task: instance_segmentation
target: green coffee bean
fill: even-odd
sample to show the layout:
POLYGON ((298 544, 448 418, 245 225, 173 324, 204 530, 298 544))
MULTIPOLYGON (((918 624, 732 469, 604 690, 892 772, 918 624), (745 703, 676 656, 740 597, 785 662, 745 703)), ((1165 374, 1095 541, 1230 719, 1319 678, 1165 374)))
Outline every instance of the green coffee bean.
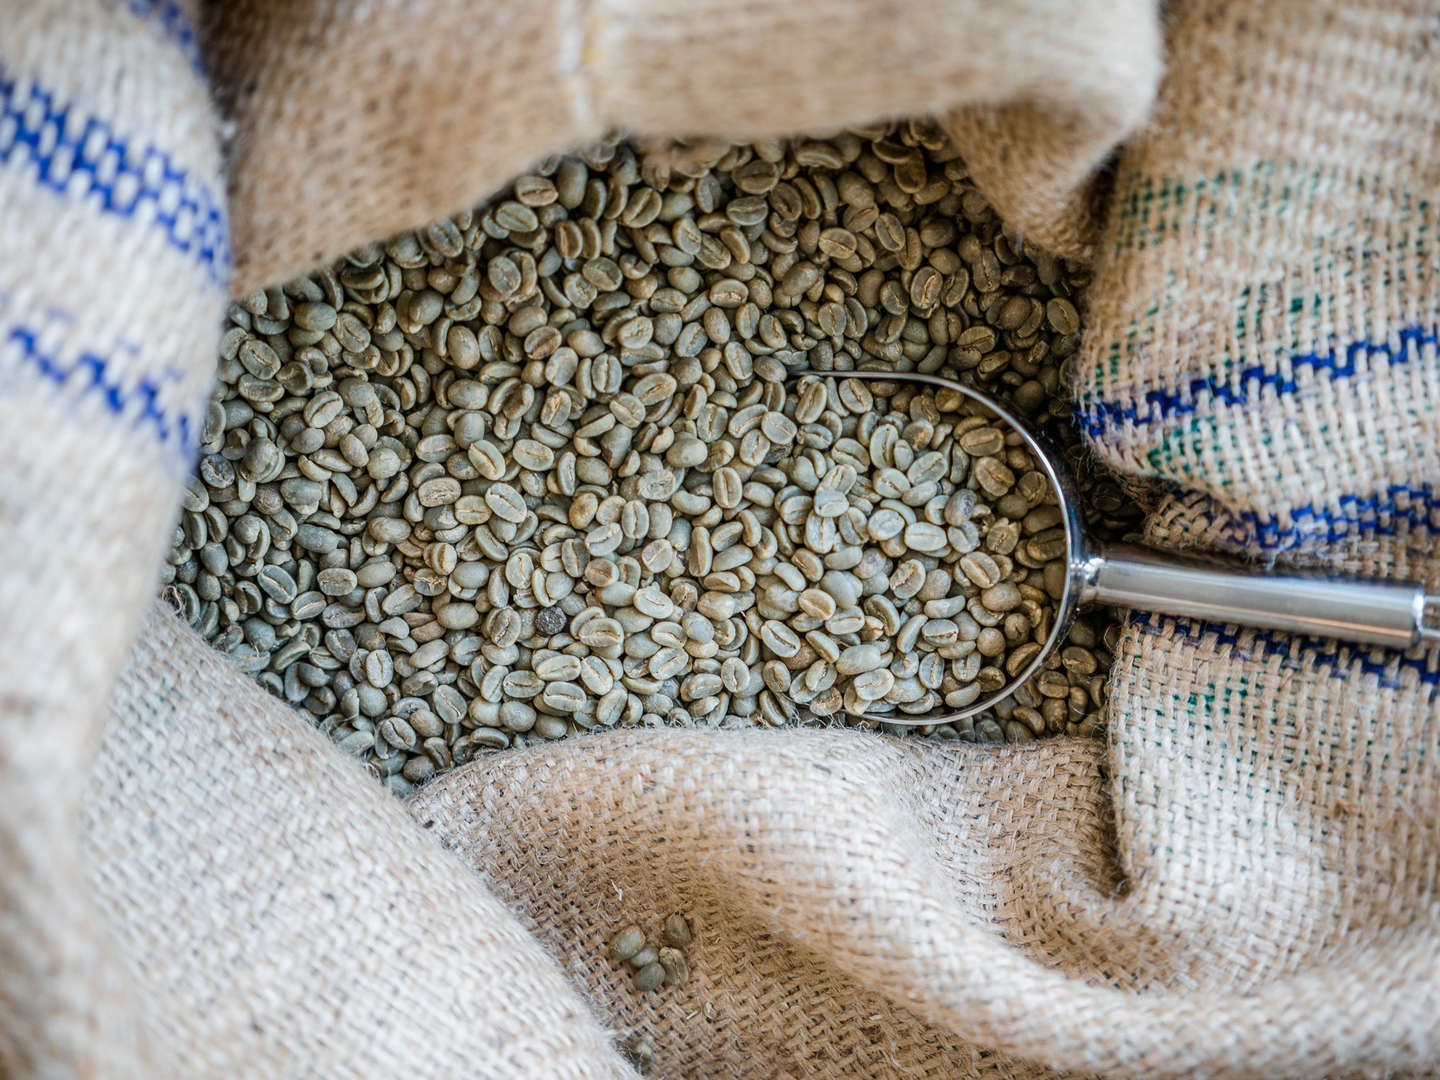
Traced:
POLYGON ((641 927, 632 923, 620 930, 611 940, 609 948, 609 956, 616 962, 623 962, 628 960, 646 947, 645 935, 641 927))

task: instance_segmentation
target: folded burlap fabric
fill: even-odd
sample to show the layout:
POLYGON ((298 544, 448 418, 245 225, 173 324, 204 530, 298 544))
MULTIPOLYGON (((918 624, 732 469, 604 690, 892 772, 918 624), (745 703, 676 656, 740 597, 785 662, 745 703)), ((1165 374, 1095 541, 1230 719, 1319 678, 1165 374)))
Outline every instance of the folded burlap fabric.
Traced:
POLYGON ((1149 526, 1155 539, 1437 583, 1437 208, 1440 185, 1440 13, 1424 3, 1175 3, 1159 18, 1149 4, 527 4, 163 3, 27 0, 10 6, 0 38, 0 526, 0 785, 0 1071, 18 1076, 630 1076, 636 1039, 652 1047, 648 1076, 1295 1076, 1422 1073, 1440 1060, 1436 659, 1145 616, 1130 619, 1110 681, 1109 738, 990 749, 847 732, 625 732, 496 755, 443 774, 402 805, 150 599, 196 435, 226 295, 277 281, 364 242, 479 200, 535 158, 619 128, 649 135, 757 136, 919 113, 944 115, 976 179, 1025 241, 1094 260, 1086 339, 1074 368, 1081 420, 1095 449, 1119 470, 1169 480, 1176 491, 1149 526), (635 995, 604 953, 619 925, 689 911, 691 980, 663 995, 635 995), (1091 180, 1114 152, 1113 188, 1091 180))

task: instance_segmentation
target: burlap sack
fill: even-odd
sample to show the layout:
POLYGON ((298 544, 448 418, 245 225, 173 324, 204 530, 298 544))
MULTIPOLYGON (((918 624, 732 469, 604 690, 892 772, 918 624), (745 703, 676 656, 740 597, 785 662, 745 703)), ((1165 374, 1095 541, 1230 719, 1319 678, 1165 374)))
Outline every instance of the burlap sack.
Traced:
POLYGON ((755 1076, 1302 1075, 1423 1071, 1440 1060, 1435 660, 1150 617, 1131 620, 1111 682, 1109 747, 1068 739, 1024 750, 947 746, 842 732, 621 733, 494 757, 444 775, 401 806, 164 612, 144 616, 210 369, 228 268, 225 206, 234 230, 234 290, 279 279, 364 240, 473 201, 533 157, 617 124, 655 134, 785 131, 968 105, 951 120, 973 170, 1019 230, 1097 260, 1087 342, 1076 372, 1085 427, 1112 464, 1176 480, 1183 492, 1151 525, 1157 537, 1435 579, 1436 225, 1439 13, 1422 4, 1171 4, 1160 106, 1119 158, 1114 196, 1098 201, 1083 181, 1145 113, 1159 59, 1153 14, 1142 4, 913 5, 515 4, 478 13, 462 4, 116 3, 11 3, 0 40, 0 379, 6 439, 0 481, 0 786, 0 1071, 19 1076, 634 1076, 622 1048, 637 1036, 653 1044, 652 1076, 755 1076), (603 957, 605 938, 624 921, 655 923, 672 909, 691 912, 698 932, 685 988, 639 997, 603 957))

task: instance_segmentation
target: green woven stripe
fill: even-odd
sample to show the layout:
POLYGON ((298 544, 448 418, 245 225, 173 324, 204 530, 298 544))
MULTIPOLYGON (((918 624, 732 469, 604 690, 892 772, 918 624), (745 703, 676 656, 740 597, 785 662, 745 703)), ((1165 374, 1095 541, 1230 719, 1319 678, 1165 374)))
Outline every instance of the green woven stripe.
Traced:
POLYGON ((1223 170, 1208 176, 1187 179, 1167 176, 1152 176, 1132 169, 1117 179, 1116 213, 1112 249, 1116 253, 1142 250, 1195 231, 1235 230, 1241 219, 1273 223, 1282 218, 1307 214, 1317 194, 1348 193, 1367 186, 1364 179, 1343 178, 1334 170, 1288 162, 1258 161, 1250 165, 1223 170))
POLYGON ((1353 208, 1353 214, 1334 224, 1348 234, 1368 235, 1398 226, 1412 229, 1420 237, 1428 232, 1429 201, 1409 191, 1388 188, 1379 176, 1293 162, 1258 161, 1248 166, 1221 170, 1209 176, 1191 178, 1151 175, 1132 169, 1117 177, 1112 253, 1137 252, 1180 237, 1223 229, 1243 235, 1265 231, 1284 237, 1283 222, 1308 218, 1319 196, 1353 208), (1383 217, 1372 210, 1383 209, 1383 217))
POLYGON ((1098 363, 1087 378, 1083 393, 1103 394, 1108 386, 1134 380, 1136 372, 1131 360, 1154 340, 1154 328, 1158 320, 1173 309, 1171 299, 1175 294, 1175 279, 1173 271, 1167 272, 1163 288, 1150 301, 1141 312, 1129 321, 1123 334, 1112 340, 1106 348, 1103 360, 1098 363))
POLYGON ((1144 454, 1151 475, 1175 481, 1185 487, 1198 487, 1223 497, 1238 479, 1230 465, 1230 456, 1225 450, 1236 449, 1237 435, 1233 423, 1223 423, 1213 415, 1198 413, 1185 418, 1177 427, 1167 430, 1163 426, 1153 430, 1151 434, 1161 436, 1144 454))
MULTIPOLYGON (((1408 191, 1388 189, 1376 175, 1343 173, 1336 168, 1266 160, 1194 178, 1155 176, 1131 169, 1117 177, 1111 251, 1119 255, 1222 230, 1239 240, 1269 236, 1289 240, 1285 222, 1309 219, 1319 198, 1356 208, 1353 215, 1333 223, 1346 236, 1389 232, 1397 241, 1380 266, 1370 251, 1354 249, 1332 230, 1313 236, 1311 260, 1282 267, 1287 280, 1325 281, 1362 292, 1375 282, 1394 288, 1434 256, 1429 244, 1431 202, 1408 191), (1340 268, 1337 252, 1353 264, 1340 268), (1408 243, 1395 234, 1409 232, 1408 243)), ((1170 310, 1177 285, 1170 269, 1142 309, 1107 343, 1090 379, 1092 393, 1105 394, 1110 387, 1134 384, 1146 350, 1157 339, 1156 326, 1170 310)), ((1235 337, 1223 339, 1223 355, 1209 358, 1176 358, 1177 365, 1221 376, 1234 365, 1254 363, 1260 356, 1244 354, 1244 345, 1273 302, 1266 281, 1237 283, 1235 337)), ((1284 338, 1268 341, 1265 352, 1277 355, 1314 345, 1312 329, 1332 324, 1333 299, 1326 293, 1287 300, 1284 338)), ((1295 251, 1270 252, 1293 259, 1295 251)), ((1263 261, 1266 251, 1254 252, 1263 261)))

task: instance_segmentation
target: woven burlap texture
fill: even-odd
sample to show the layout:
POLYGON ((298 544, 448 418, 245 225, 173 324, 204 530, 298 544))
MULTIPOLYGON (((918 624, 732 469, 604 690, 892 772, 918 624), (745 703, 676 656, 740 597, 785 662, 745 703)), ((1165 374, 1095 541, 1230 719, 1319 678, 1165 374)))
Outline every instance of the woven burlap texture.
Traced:
POLYGON ((0 842, 0 1074, 136 1072, 146 1056, 137 1043, 128 976, 111 956, 82 874, 77 810, 112 682, 124 662, 139 614, 154 597, 154 569, 168 544, 178 489, 191 463, 181 418, 194 415, 214 375, 213 334, 203 329, 222 316, 226 271, 220 155, 213 114, 192 59, 162 34, 143 31, 122 5, 7 3, 0 19, 0 457, 0 842), (190 226, 137 226, 183 201, 195 206, 190 226))
POLYGON ((237 291, 273 283, 309 265, 469 204, 547 152, 582 144, 618 127, 655 136, 751 136, 827 130, 865 119, 953 113, 961 148, 997 203, 1026 233, 1077 254, 1095 234, 1084 184, 1117 142, 1145 118, 1160 71, 1159 32, 1150 0, 1027 0, 999 5, 976 0, 838 0, 828 3, 736 3, 731 0, 514 0, 489 6, 483 18, 459 0, 369 4, 248 0, 214 6, 205 29, 220 99, 233 126, 231 188, 237 291))
POLYGON ((354 245, 478 199, 533 158, 618 126, 657 136, 784 132, 926 111, 947 115, 976 176, 1022 236, 1096 259, 1096 286, 1076 377, 1091 442, 1119 468, 1171 478, 1185 490, 1151 525, 1155 537, 1425 578, 1434 588, 1435 379, 1436 10, 1418 4, 1178 2, 1167 7, 1168 72, 1156 114, 1120 155, 1112 196, 1086 186, 1095 166, 1145 117, 1160 60, 1148 4, 528 4, 216 4, 25 1, 9 9, 0 55, 0 357, 9 420, 0 480, 0 709, 8 737, 0 754, 0 1071, 19 1076, 633 1076, 621 1045, 647 1038, 662 1076, 1038 1076, 1048 1068, 1119 1076, 1391 1074, 1440 1060, 1436 827, 1440 814, 1434 660, 1157 618, 1131 621, 1111 681, 1109 746, 1069 739, 1028 749, 946 746, 845 732, 627 732, 490 758, 442 776, 402 806, 166 614, 142 616, 187 464, 179 452, 209 376, 226 271, 218 130, 226 138, 236 291, 275 281, 354 245), (691 912, 697 931, 686 987, 637 996, 603 954, 607 936, 629 920, 653 928, 671 910, 691 912))

